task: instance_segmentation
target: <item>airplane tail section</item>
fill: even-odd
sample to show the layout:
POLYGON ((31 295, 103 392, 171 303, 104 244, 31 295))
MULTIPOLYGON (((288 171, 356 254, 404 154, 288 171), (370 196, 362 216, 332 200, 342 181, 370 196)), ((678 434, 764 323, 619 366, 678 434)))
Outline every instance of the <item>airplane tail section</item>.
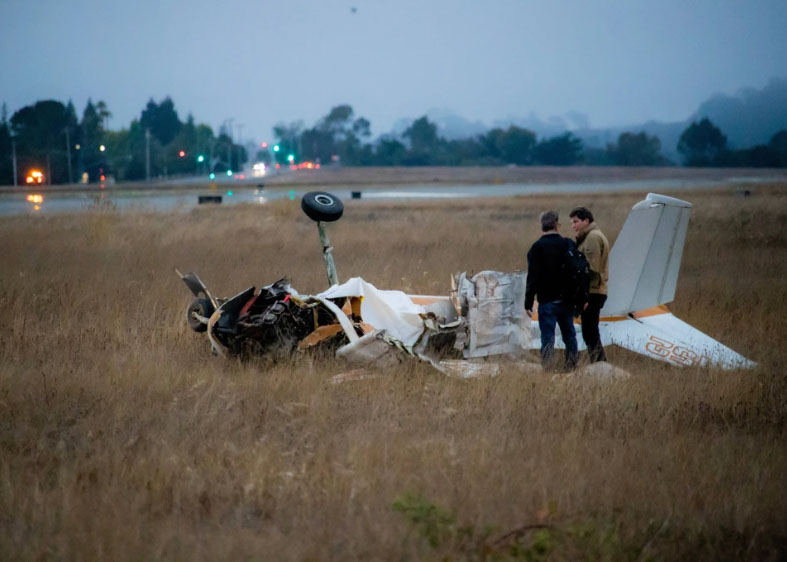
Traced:
POLYGON ((665 307, 658 307, 626 319, 601 323, 604 345, 613 344, 652 358, 680 366, 710 366, 728 369, 756 367, 756 363, 741 355, 671 314, 665 307))
POLYGON ((646 199, 634 205, 610 253, 609 268, 608 299, 602 311, 602 316, 623 316, 633 311, 650 308, 671 302, 674 297, 692 203, 649 192, 646 199))

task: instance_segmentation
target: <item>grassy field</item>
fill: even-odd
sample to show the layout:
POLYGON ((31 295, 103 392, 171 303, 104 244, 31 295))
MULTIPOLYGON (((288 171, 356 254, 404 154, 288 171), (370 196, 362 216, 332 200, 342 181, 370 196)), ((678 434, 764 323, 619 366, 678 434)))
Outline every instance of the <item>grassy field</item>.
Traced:
MULTIPOLYGON (((684 194, 694 205, 673 312, 678 316, 760 364, 754 371, 684 370, 611 348, 609 361, 632 372, 630 379, 605 385, 582 379, 508 373, 491 379, 455 380, 415 363, 375 379, 332 385, 328 379, 346 368, 331 358, 303 355, 288 364, 244 363, 211 357, 207 339, 188 330, 184 312, 192 297, 173 270, 196 271, 215 294, 226 296, 288 276, 299 292, 318 292, 326 287, 316 228, 291 201, 261 207, 203 208, 175 215, 106 213, 0 218, 0 305, 5 320, 0 335, 0 560, 783 560, 787 555, 787 229, 787 183, 759 185, 747 199, 730 190, 684 194)), ((612 242, 631 207, 644 193, 405 204, 346 203, 345 218, 329 228, 341 279, 359 274, 379 287, 445 295, 451 272, 523 269, 525 251, 538 235, 537 213, 555 207, 564 219, 577 203, 590 206, 612 242)))

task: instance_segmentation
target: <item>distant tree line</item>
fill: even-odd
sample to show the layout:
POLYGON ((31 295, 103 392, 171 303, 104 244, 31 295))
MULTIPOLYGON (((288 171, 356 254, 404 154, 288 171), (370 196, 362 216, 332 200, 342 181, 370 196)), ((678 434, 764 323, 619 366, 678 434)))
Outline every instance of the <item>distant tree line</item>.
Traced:
POLYGON ((507 129, 495 128, 480 136, 457 140, 446 140, 437 134, 437 125, 424 116, 413 121, 400 137, 385 135, 370 143, 370 122, 363 117, 355 118, 353 108, 347 104, 335 107, 312 128, 305 128, 302 122, 278 125, 273 128, 279 150, 273 155, 276 162, 285 166, 292 155, 294 161, 318 161, 322 164, 333 162, 354 166, 406 166, 525 165, 573 165, 582 161, 582 141, 569 133, 539 141, 534 132, 513 125, 507 129))
POLYGON ((168 97, 157 104, 152 98, 130 126, 119 131, 108 130, 106 123, 111 114, 105 103, 88 100, 80 120, 71 101, 66 104, 53 100, 46 100, 21 108, 9 120, 4 104, 0 116, 0 184, 13 184, 13 158, 15 153, 17 169, 17 183, 24 184, 28 171, 35 168, 44 172, 47 183, 71 183, 81 181, 98 182, 100 178, 112 176, 119 180, 139 180, 173 175, 223 173, 229 169, 239 169, 248 159, 244 147, 233 143, 227 132, 222 130, 217 137, 208 125, 195 123, 190 114, 184 123, 180 120, 172 100, 168 97))
MULTIPOLYGON (((249 159, 247 152, 222 128, 217 136, 207 124, 196 124, 191 114, 181 122, 172 100, 168 97, 157 103, 152 98, 128 128, 115 131, 108 130, 106 123, 111 114, 105 103, 88 101, 80 120, 72 103, 45 100, 20 109, 9 120, 4 105, 0 119, 0 184, 13 184, 12 153, 16 154, 18 183, 24 183, 24 177, 30 168, 41 168, 50 183, 78 182, 85 176, 90 183, 110 174, 120 181, 186 174, 222 174, 229 170, 239 170, 249 159)), ((306 128, 301 121, 274 126, 276 142, 255 154, 255 160, 286 166, 306 161, 353 166, 464 166, 536 165, 563 166, 576 165, 663 166, 676 164, 662 155, 660 138, 643 133, 624 132, 605 148, 585 147, 581 140, 570 132, 540 140, 533 131, 520 127, 494 128, 481 135, 453 141, 440 137, 437 126, 425 116, 415 119, 401 135, 384 135, 372 142, 369 119, 355 116, 352 106, 344 104, 333 108, 312 127, 306 128)), ((708 118, 690 124, 682 133, 677 148, 684 166, 765 167, 787 167, 787 130, 778 131, 767 144, 736 150, 727 146, 726 136, 708 118)))
POLYGON ((774 134, 767 145, 758 145, 744 149, 734 150, 727 147, 727 137, 709 119, 705 118, 698 122, 694 122, 681 134, 677 149, 684 159, 685 165, 703 167, 713 166, 724 167, 787 167, 787 130, 782 130, 774 134))
MULTIPOLYGON (((362 117, 356 118, 350 105, 336 106, 312 128, 304 128, 302 122, 278 125, 273 129, 280 149, 274 156, 276 162, 285 166, 290 158, 297 162, 306 160, 324 163, 336 161, 346 165, 365 166, 465 166, 534 165, 567 166, 577 164, 631 166, 663 166, 676 164, 662 154, 660 138, 644 133, 624 132, 604 149, 585 147, 580 139, 569 132, 549 138, 538 139, 535 132, 519 127, 494 128, 482 135, 458 140, 448 140, 438 136, 437 125, 424 116, 414 120, 399 138, 386 135, 373 142, 368 142, 370 122, 362 117)), ((768 144, 740 150, 729 149, 723 133, 707 119, 690 124, 683 133, 677 148, 685 166, 764 167, 787 167, 787 129, 776 133, 768 144)))

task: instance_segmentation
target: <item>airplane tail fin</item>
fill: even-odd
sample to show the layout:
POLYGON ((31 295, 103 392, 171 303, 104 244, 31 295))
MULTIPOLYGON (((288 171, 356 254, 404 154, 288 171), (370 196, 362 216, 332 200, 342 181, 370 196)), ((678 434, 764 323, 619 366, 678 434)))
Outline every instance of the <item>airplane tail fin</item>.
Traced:
POLYGON ((634 205, 610 253, 609 270, 608 299, 602 311, 602 316, 622 316, 634 311, 653 307, 671 302, 674 297, 692 203, 649 192, 646 199, 634 205))

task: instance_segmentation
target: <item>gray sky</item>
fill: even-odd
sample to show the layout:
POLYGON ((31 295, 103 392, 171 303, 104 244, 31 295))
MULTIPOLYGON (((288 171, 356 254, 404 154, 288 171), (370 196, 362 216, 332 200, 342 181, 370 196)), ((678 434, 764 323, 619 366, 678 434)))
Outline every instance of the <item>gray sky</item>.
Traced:
POLYGON ((339 103, 351 103, 357 115, 370 119, 375 136, 388 131, 398 118, 417 118, 433 108, 451 110, 468 119, 486 122, 536 113, 541 119, 575 110, 587 115, 593 127, 685 119, 712 93, 734 94, 741 87, 762 88, 771 77, 787 77, 787 0, 476 0, 228 0, 216 1, 194 0, 0 0, 0 98, 12 112, 41 99, 73 100, 80 117, 88 97, 106 101, 111 112, 110 129, 125 127, 140 113, 148 99, 171 96, 182 120, 189 113, 217 129, 227 117, 243 125, 243 139, 270 140, 274 123, 302 119, 308 127, 339 103))

